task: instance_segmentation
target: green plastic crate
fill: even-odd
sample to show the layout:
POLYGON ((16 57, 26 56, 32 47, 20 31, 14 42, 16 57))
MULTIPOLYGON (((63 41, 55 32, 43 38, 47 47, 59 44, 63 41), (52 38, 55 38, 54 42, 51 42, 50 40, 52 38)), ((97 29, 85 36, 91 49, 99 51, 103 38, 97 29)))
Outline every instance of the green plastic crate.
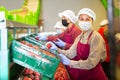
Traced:
POLYGON ((47 77, 52 78, 60 61, 59 59, 52 57, 49 56, 36 50, 33 48, 31 48, 25 45, 20 43, 19 41, 15 40, 13 40, 12 45, 12 58, 14 62, 22 66, 29 68, 38 72, 47 77), (35 57, 29 55, 29 53, 30 51, 42 57, 39 59, 35 57))
MULTIPOLYGON (((35 44, 36 45, 41 46, 39 47, 45 46, 45 45, 47 41, 41 40, 36 40, 35 37, 39 35, 37 34, 31 34, 33 35, 29 35, 23 38, 25 39, 25 40, 35 44)), ((56 55, 57 57, 58 55, 58 51, 57 50, 53 50, 45 49, 46 50, 49 52, 50 52, 56 55)))
POLYGON ((47 77, 44 76, 43 75, 41 80, 53 80, 55 79, 51 79, 47 77))

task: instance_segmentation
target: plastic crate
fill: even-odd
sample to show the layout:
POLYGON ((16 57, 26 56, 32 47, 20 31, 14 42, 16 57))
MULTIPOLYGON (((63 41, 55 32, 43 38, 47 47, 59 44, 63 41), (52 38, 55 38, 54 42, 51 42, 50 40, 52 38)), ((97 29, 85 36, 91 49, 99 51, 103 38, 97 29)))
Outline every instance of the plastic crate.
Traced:
POLYGON ((41 46, 45 45, 46 42, 44 41, 37 40, 36 41, 35 36, 37 36, 37 34, 32 34, 34 35, 29 35, 23 38, 25 39, 25 40, 35 44, 39 46, 41 46))
POLYGON ((60 61, 60 60, 55 57, 55 58, 45 54, 39 51, 34 49, 31 47, 25 45, 16 40, 13 40, 12 45, 12 58, 14 62, 22 66, 29 68, 38 72, 45 76, 50 77, 48 78, 52 78, 56 70, 56 68, 57 68, 60 61), (38 56, 31 56, 31 53, 36 55, 38 56))
MULTIPOLYGON (((36 40, 35 37, 39 35, 37 34, 31 34, 33 35, 29 35, 23 38, 25 39, 25 40, 35 44, 36 45, 40 46, 41 47, 46 45, 44 44, 48 41, 42 40, 36 40)), ((45 49, 43 50, 47 50, 47 51, 52 53, 56 55, 57 57, 58 55, 58 51, 56 50, 51 50, 43 48, 45 49)))

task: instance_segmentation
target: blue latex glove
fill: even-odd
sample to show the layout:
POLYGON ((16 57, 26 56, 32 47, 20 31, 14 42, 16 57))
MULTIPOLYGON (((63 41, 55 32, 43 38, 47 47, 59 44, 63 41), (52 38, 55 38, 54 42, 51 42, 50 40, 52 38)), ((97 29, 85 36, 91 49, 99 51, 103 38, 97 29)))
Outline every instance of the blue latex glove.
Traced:
POLYGON ((47 40, 47 36, 43 35, 39 35, 38 38, 40 40, 47 40))
MULTIPOLYGON (((50 50, 57 50, 57 46, 52 42, 50 41, 45 44, 47 46, 47 44, 51 44, 50 50)), ((45 48, 49 49, 47 47, 45 48)))
POLYGON ((67 44, 65 42, 59 39, 56 41, 53 42, 60 47, 63 47, 67 44))
POLYGON ((64 65, 69 65, 70 63, 70 59, 68 59, 65 55, 61 54, 59 54, 61 60, 64 65))

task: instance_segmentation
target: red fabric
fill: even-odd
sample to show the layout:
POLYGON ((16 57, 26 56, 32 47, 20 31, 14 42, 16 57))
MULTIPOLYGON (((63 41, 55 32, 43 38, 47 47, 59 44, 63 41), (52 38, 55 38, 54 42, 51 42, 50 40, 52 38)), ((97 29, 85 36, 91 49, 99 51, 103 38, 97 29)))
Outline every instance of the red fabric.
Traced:
POLYGON ((58 36, 51 35, 47 37, 47 40, 50 41, 56 41, 58 38, 58 36))
POLYGON ((67 43, 65 47, 65 50, 70 48, 71 46, 74 42, 77 36, 82 32, 79 28, 80 27, 75 26, 77 25, 73 25, 69 28, 67 28, 67 30, 63 33, 57 36, 59 37, 59 38, 67 43))
POLYGON ((81 32, 81 30, 79 29, 80 28, 75 25, 70 26, 72 27, 66 29, 66 31, 65 31, 61 34, 54 36, 53 35, 51 39, 50 35, 47 39, 49 41, 57 40, 55 39, 58 38, 67 43, 65 47, 65 50, 70 48, 76 38, 81 32))
POLYGON ((106 45, 107 57, 105 61, 106 62, 110 62, 110 51, 108 41, 104 34, 105 28, 104 27, 100 27, 98 31, 100 33, 104 40, 106 45))
MULTIPOLYGON (((71 68, 68 66, 67 67, 68 72, 70 76, 71 80, 107 80, 107 79, 103 71, 100 63, 98 63, 96 67, 92 69, 88 70, 83 69, 79 69, 71 68)), ((88 58, 89 54, 90 47, 89 44, 83 44, 79 42, 78 41, 77 48, 77 56, 72 60, 77 60, 75 61, 82 60, 86 60, 88 58)))

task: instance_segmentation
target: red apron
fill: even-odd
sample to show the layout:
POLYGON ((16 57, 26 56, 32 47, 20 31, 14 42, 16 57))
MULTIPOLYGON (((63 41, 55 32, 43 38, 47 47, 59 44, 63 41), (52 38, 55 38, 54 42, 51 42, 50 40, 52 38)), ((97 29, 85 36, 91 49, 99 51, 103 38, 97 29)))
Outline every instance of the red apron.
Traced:
MULTIPOLYGON (((67 69, 70 76, 71 80, 107 80, 107 79, 103 71, 100 63, 98 63, 95 68, 89 70, 81 69, 69 68, 71 67, 67 66, 67 69)), ((78 42, 77 47, 77 56, 72 60, 77 60, 75 61, 82 60, 86 60, 88 58, 89 54, 90 47, 88 43, 89 39, 92 34, 92 32, 91 32, 88 38, 87 44, 83 44, 79 42, 81 41, 78 42)))
POLYGON ((68 44, 73 44, 74 41, 72 37, 71 38, 71 34, 65 34, 65 42, 70 43, 68 44))
POLYGON ((73 26, 69 29, 67 29, 66 33, 64 35, 64 40, 66 43, 73 44, 74 40, 71 33, 72 32, 74 27, 75 27, 75 25, 71 25, 73 26))

